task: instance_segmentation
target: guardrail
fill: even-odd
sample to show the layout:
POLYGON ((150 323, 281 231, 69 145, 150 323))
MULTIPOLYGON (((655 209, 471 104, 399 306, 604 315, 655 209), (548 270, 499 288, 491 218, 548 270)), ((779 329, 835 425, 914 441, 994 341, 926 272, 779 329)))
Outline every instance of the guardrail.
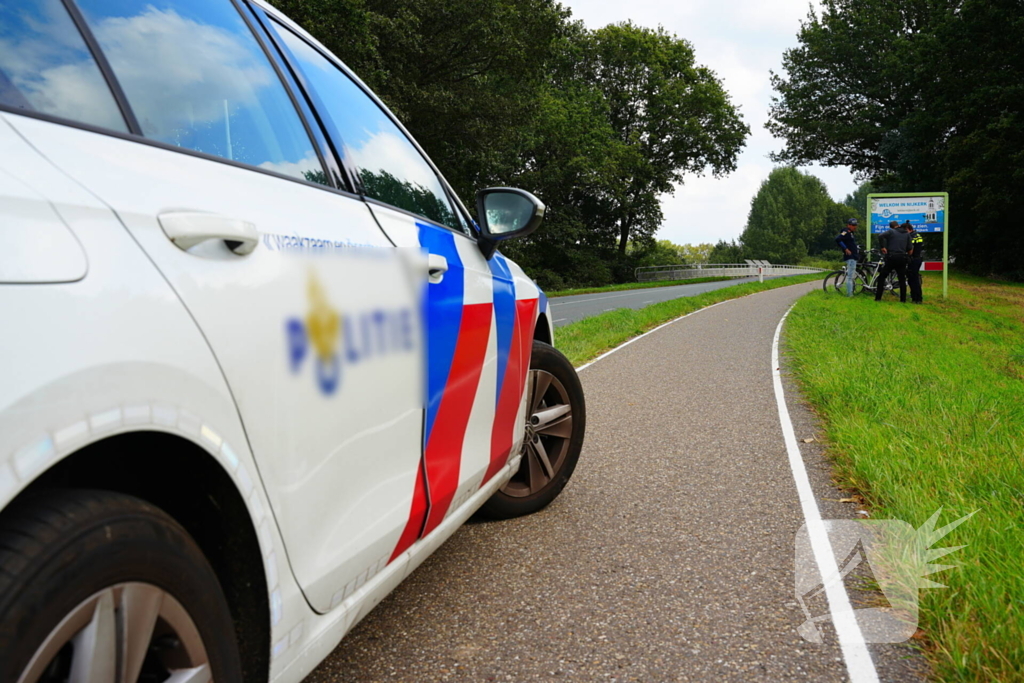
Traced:
POLYGON ((709 277, 748 277, 791 275, 822 272, 826 269, 791 265, 774 265, 764 261, 753 261, 740 264, 688 264, 640 267, 634 270, 638 282, 645 282, 679 280, 709 277))

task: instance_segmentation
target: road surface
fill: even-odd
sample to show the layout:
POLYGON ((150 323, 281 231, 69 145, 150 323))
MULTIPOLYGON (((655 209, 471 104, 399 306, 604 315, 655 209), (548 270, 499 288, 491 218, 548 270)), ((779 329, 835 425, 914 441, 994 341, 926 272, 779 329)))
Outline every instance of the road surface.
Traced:
POLYGON ((558 297, 548 299, 554 325, 558 327, 617 308, 626 308, 639 309, 651 304, 699 294, 747 282, 758 281, 756 276, 729 280, 662 287, 558 297))
MULTIPOLYGON (((826 621, 824 644, 805 642, 796 631, 806 618, 796 602, 794 585, 794 536, 804 521, 786 451, 773 389, 771 359, 772 339, 779 320, 796 298, 820 285, 807 283, 763 292, 704 309, 640 339, 581 371, 588 407, 588 435, 577 471, 561 497, 538 515, 502 522, 472 523, 461 529, 355 629, 308 679, 307 683, 388 681, 849 681, 842 654, 826 621)), ((851 518, 856 511, 830 483, 830 469, 817 443, 798 444, 823 518, 851 518)), ((922 660, 904 646, 871 646, 880 681, 924 681, 922 660)), ((788 404, 799 440, 817 435, 815 420, 787 383, 788 404)), ((815 614, 827 613, 827 606, 811 604, 815 614)))

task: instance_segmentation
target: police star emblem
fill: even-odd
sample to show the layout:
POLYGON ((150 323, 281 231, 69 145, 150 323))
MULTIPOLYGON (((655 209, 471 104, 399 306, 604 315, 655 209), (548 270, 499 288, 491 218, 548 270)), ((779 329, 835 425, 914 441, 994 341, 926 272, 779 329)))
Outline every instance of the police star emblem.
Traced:
POLYGON ((286 332, 291 370, 295 374, 300 374, 309 346, 312 346, 314 354, 313 362, 316 382, 322 393, 329 396, 336 391, 340 383, 342 372, 339 352, 343 323, 341 314, 331 306, 326 289, 311 269, 308 277, 307 290, 309 309, 304 319, 297 316, 289 318, 286 322, 286 332))
POLYGON ((315 275, 311 271, 308 284, 308 297, 310 304, 310 309, 306 319, 306 328, 309 339, 317 355, 319 361, 328 362, 336 353, 335 349, 338 340, 341 321, 340 314, 330 306, 325 290, 315 275))

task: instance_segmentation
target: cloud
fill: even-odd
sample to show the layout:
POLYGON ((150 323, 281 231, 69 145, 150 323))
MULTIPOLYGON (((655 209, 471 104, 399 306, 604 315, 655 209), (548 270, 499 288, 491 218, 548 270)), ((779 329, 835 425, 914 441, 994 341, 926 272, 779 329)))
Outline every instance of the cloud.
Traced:
POLYGON ((279 162, 273 162, 269 161, 259 164, 259 168, 279 173, 290 176, 308 179, 306 175, 308 173, 322 172, 323 170, 319 160, 314 151, 310 151, 307 155, 298 161, 294 162, 283 161, 279 162))
POLYGON ((364 129, 366 137, 359 145, 345 144, 346 153, 359 168, 379 173, 382 169, 401 179, 410 181, 432 191, 439 197, 445 197, 437 177, 415 149, 406 139, 391 131, 372 132, 364 129))
POLYGON ((217 122, 224 120, 226 100, 232 109, 259 105, 259 91, 275 81, 276 77, 261 54, 254 51, 247 34, 244 45, 240 36, 219 27, 201 24, 181 16, 172 10, 159 10, 149 5, 141 14, 131 17, 108 17, 97 22, 94 31, 118 77, 146 134, 165 141, 173 140, 178 129, 217 122))
POLYGON ((34 110, 119 130, 126 130, 122 116, 105 82, 59 0, 47 0, 35 8, 35 12, 9 10, 3 18, 6 37, 0 38, 0 69, 34 110))

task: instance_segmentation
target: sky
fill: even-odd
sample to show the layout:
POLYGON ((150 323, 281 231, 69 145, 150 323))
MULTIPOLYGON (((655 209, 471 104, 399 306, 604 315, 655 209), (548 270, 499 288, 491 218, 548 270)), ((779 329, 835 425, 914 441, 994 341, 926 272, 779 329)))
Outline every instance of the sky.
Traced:
MULTIPOLYGON (((769 79, 771 69, 780 74, 783 50, 797 45, 797 33, 811 6, 807 0, 642 0, 561 0, 572 12, 573 18, 583 20, 590 29, 627 20, 639 25, 653 28, 659 26, 693 44, 697 62, 715 71, 751 130, 746 146, 737 160, 737 170, 718 180, 711 176, 688 176, 674 194, 661 197, 665 222, 656 237, 680 244, 693 244, 738 238, 745 225, 751 200, 774 166, 767 154, 783 149, 783 140, 775 138, 764 128, 773 91, 769 79)), ((856 183, 848 168, 800 167, 824 181, 833 199, 840 201, 855 189, 856 183)))

